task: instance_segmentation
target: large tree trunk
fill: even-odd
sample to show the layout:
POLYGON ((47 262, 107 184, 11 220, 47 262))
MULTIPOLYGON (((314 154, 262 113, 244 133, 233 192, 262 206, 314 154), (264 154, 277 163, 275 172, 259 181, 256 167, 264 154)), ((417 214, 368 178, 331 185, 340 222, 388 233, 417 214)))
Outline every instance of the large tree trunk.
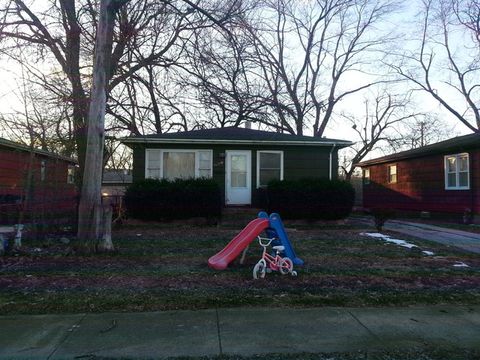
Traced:
POLYGON ((83 176, 82 189, 79 207, 78 232, 78 239, 85 242, 87 250, 96 251, 102 235, 101 218, 102 220, 101 185, 103 167, 104 139, 104 127, 106 104, 107 77, 109 73, 109 60, 111 56, 112 48, 115 9, 114 6, 115 0, 100 0, 100 14, 97 29, 92 87, 88 121, 86 152, 83 176))

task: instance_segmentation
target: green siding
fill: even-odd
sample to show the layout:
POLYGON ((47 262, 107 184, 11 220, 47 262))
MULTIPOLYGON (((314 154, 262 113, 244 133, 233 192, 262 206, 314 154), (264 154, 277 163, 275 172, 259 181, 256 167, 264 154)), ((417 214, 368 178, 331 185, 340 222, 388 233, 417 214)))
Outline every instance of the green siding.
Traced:
MULTIPOLYGON (((319 177, 328 178, 329 174, 329 161, 331 146, 320 147, 316 146, 258 146, 234 145, 230 146, 222 145, 175 144, 148 144, 147 146, 143 145, 133 145, 133 182, 145 179, 145 148, 170 149, 209 149, 213 150, 213 178, 218 182, 221 187, 223 195, 225 192, 225 159, 224 155, 226 150, 252 150, 252 189, 256 188, 257 150, 275 150, 284 152, 284 180, 292 180, 310 177, 319 177)), ((333 177, 337 179, 338 158, 336 148, 333 154, 333 177)))

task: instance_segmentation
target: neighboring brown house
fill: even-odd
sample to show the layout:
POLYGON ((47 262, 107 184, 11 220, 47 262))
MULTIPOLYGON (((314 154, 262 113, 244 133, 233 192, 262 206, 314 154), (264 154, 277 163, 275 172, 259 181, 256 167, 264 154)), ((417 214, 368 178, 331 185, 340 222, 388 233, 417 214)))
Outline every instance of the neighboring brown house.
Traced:
POLYGON ((69 214, 75 213, 77 204, 77 194, 74 179, 76 160, 60 156, 46 151, 34 149, 24 145, 0 138, 0 223, 16 223, 20 210, 24 210, 26 220, 33 219, 38 222, 45 221, 54 221, 69 214))
POLYGON ((480 133, 462 136, 419 148, 383 157, 362 162, 358 164, 363 170, 363 203, 365 208, 387 207, 407 211, 423 211, 463 215, 472 212, 478 222, 480 211, 480 133))

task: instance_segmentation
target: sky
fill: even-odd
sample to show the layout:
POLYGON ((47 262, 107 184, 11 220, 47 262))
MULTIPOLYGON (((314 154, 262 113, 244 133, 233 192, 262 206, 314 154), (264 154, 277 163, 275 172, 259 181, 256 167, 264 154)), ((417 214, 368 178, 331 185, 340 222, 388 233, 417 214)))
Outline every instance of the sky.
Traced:
MULTIPOLYGON (((22 87, 20 79, 21 69, 11 62, 2 60, 0 67, 0 77, 1 81, 0 94, 0 112, 4 114, 11 114, 23 107, 19 100, 19 93, 22 87)), ((407 39, 412 35, 412 29, 417 25, 414 25, 415 15, 418 11, 419 0, 412 0, 398 14, 389 18, 389 22, 383 25, 387 29, 394 29, 398 33, 403 33, 405 37, 403 42, 404 46, 409 47, 407 39)), ((417 92, 415 98, 419 111, 431 113, 436 113, 455 129, 455 133, 461 134, 465 134, 469 132, 467 128, 461 124, 449 113, 444 109, 428 94, 417 92)), ((324 135, 327 137, 351 140, 355 140, 355 132, 348 126, 339 122, 331 122, 328 127, 324 135)), ((342 102, 336 112, 346 111, 351 112, 357 109, 363 109, 363 96, 354 96, 346 99, 342 102)), ((353 74, 346 80, 350 84, 360 83, 365 79, 363 75, 353 74)), ((439 83, 439 88, 446 93, 451 94, 450 89, 446 89, 445 86, 439 83)), ((369 157, 381 155, 376 152, 369 157)), ((305 135, 309 135, 308 128, 305 135)), ((456 39, 461 43, 461 38, 456 39)))

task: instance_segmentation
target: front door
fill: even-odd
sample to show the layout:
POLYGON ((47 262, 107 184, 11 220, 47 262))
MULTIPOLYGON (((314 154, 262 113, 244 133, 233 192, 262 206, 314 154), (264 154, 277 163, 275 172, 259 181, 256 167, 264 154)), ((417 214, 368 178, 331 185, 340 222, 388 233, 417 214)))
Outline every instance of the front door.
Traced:
POLYGON ((251 151, 241 150, 226 150, 226 205, 246 205, 251 203, 251 151))

